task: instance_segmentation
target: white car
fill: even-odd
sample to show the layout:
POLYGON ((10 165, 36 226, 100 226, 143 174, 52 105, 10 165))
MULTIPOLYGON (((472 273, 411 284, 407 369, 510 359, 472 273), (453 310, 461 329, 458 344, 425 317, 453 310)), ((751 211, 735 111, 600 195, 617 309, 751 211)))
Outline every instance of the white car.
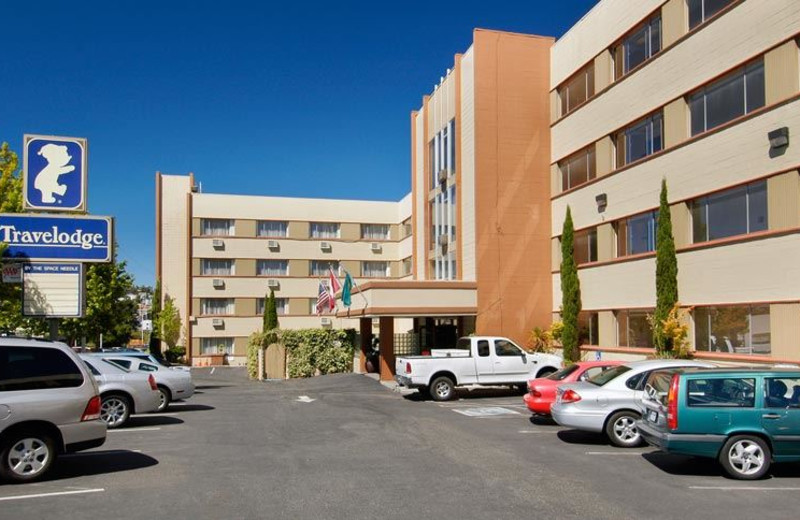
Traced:
POLYGON ((169 405, 171 401, 187 399, 194 394, 195 388, 190 371, 176 370, 148 362, 135 357, 120 355, 99 354, 94 356, 105 359, 133 372, 143 372, 150 373, 154 376, 159 395, 160 402, 157 412, 163 412, 169 405))
POLYGON ((152 412, 158 410, 160 403, 160 396, 155 379, 152 373, 133 373, 103 358, 81 354, 80 356, 98 382, 101 400, 100 416, 110 429, 121 427, 127 422, 131 414, 152 412))

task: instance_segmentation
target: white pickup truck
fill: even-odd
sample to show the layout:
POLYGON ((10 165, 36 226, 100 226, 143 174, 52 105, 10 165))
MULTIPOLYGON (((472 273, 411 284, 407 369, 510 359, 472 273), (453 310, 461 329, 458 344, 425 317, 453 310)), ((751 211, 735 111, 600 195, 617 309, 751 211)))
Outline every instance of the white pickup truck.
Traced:
POLYGON ((465 385, 507 385, 524 387, 529 380, 547 375, 560 369, 563 361, 561 357, 548 354, 528 353, 508 339, 502 337, 472 336, 458 339, 455 349, 432 350, 430 356, 419 356, 397 357, 396 362, 396 380, 400 385, 429 392, 434 400, 442 401, 451 400, 455 396, 454 387, 465 385))

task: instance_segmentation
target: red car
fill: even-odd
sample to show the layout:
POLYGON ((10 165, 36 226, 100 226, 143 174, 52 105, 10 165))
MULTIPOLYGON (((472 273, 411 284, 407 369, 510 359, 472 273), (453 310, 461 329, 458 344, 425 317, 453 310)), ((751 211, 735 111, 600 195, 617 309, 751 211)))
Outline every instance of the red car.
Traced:
POLYGON ((591 362, 578 362, 562 369, 548 376, 530 380, 528 384, 529 392, 525 394, 524 401, 530 411, 540 414, 549 415, 551 411, 551 406, 556 400, 556 388, 564 383, 584 381, 622 363, 622 361, 593 361, 591 362))

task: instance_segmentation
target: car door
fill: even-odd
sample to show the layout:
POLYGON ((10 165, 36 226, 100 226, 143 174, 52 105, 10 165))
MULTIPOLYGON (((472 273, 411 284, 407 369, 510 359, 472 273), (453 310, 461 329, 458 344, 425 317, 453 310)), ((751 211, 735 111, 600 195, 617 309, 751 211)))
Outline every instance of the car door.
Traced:
POLYGON ((762 426, 773 439, 774 456, 800 456, 800 377, 766 377, 764 381, 763 389, 764 395, 761 422, 762 426))
POLYGON ((527 357, 521 349, 509 341, 502 339, 493 340, 494 346, 493 350, 494 382, 523 382, 527 381, 530 369, 527 357))
POLYGON ((491 348, 489 340, 482 339, 477 341, 476 348, 477 355, 474 357, 477 380, 480 383, 492 383, 494 374, 493 357, 491 354, 491 348))

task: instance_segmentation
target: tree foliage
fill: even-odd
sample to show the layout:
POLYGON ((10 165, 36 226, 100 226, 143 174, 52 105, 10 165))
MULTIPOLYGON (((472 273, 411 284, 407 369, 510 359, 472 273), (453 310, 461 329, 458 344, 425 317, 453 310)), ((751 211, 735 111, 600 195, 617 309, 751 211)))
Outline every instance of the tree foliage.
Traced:
POLYGON ((664 328, 657 325, 665 322, 678 301, 678 285, 677 281, 678 269, 675 245, 672 229, 671 216, 668 201, 666 180, 662 179, 656 241, 656 305, 653 320, 653 335, 654 345, 658 353, 662 354, 671 352, 675 346, 673 336, 665 333, 664 328))
POLYGON ((161 309, 161 283, 158 279, 153 292, 150 317, 152 322, 152 330, 149 343, 149 350, 152 355, 158 358, 162 358, 161 341, 159 334, 158 326, 161 309))
POLYGON ((269 295, 265 298, 265 302, 263 320, 263 330, 264 332, 279 328, 279 325, 274 290, 270 289, 269 295))
POLYGON ((561 246, 562 258, 560 272, 562 299, 561 314, 563 326, 561 334, 561 341, 563 349, 563 357, 568 362, 578 361, 580 356, 579 345, 579 333, 578 316, 581 310, 581 303, 580 284, 577 271, 577 267, 573 253, 574 245, 574 227, 570 209, 568 205, 562 233, 561 246))
POLYGON ((175 348, 180 339, 182 323, 179 310, 175 304, 174 299, 167 294, 165 296, 163 309, 159 313, 157 327, 154 323, 154 329, 158 330, 159 338, 165 342, 170 349, 175 348))

